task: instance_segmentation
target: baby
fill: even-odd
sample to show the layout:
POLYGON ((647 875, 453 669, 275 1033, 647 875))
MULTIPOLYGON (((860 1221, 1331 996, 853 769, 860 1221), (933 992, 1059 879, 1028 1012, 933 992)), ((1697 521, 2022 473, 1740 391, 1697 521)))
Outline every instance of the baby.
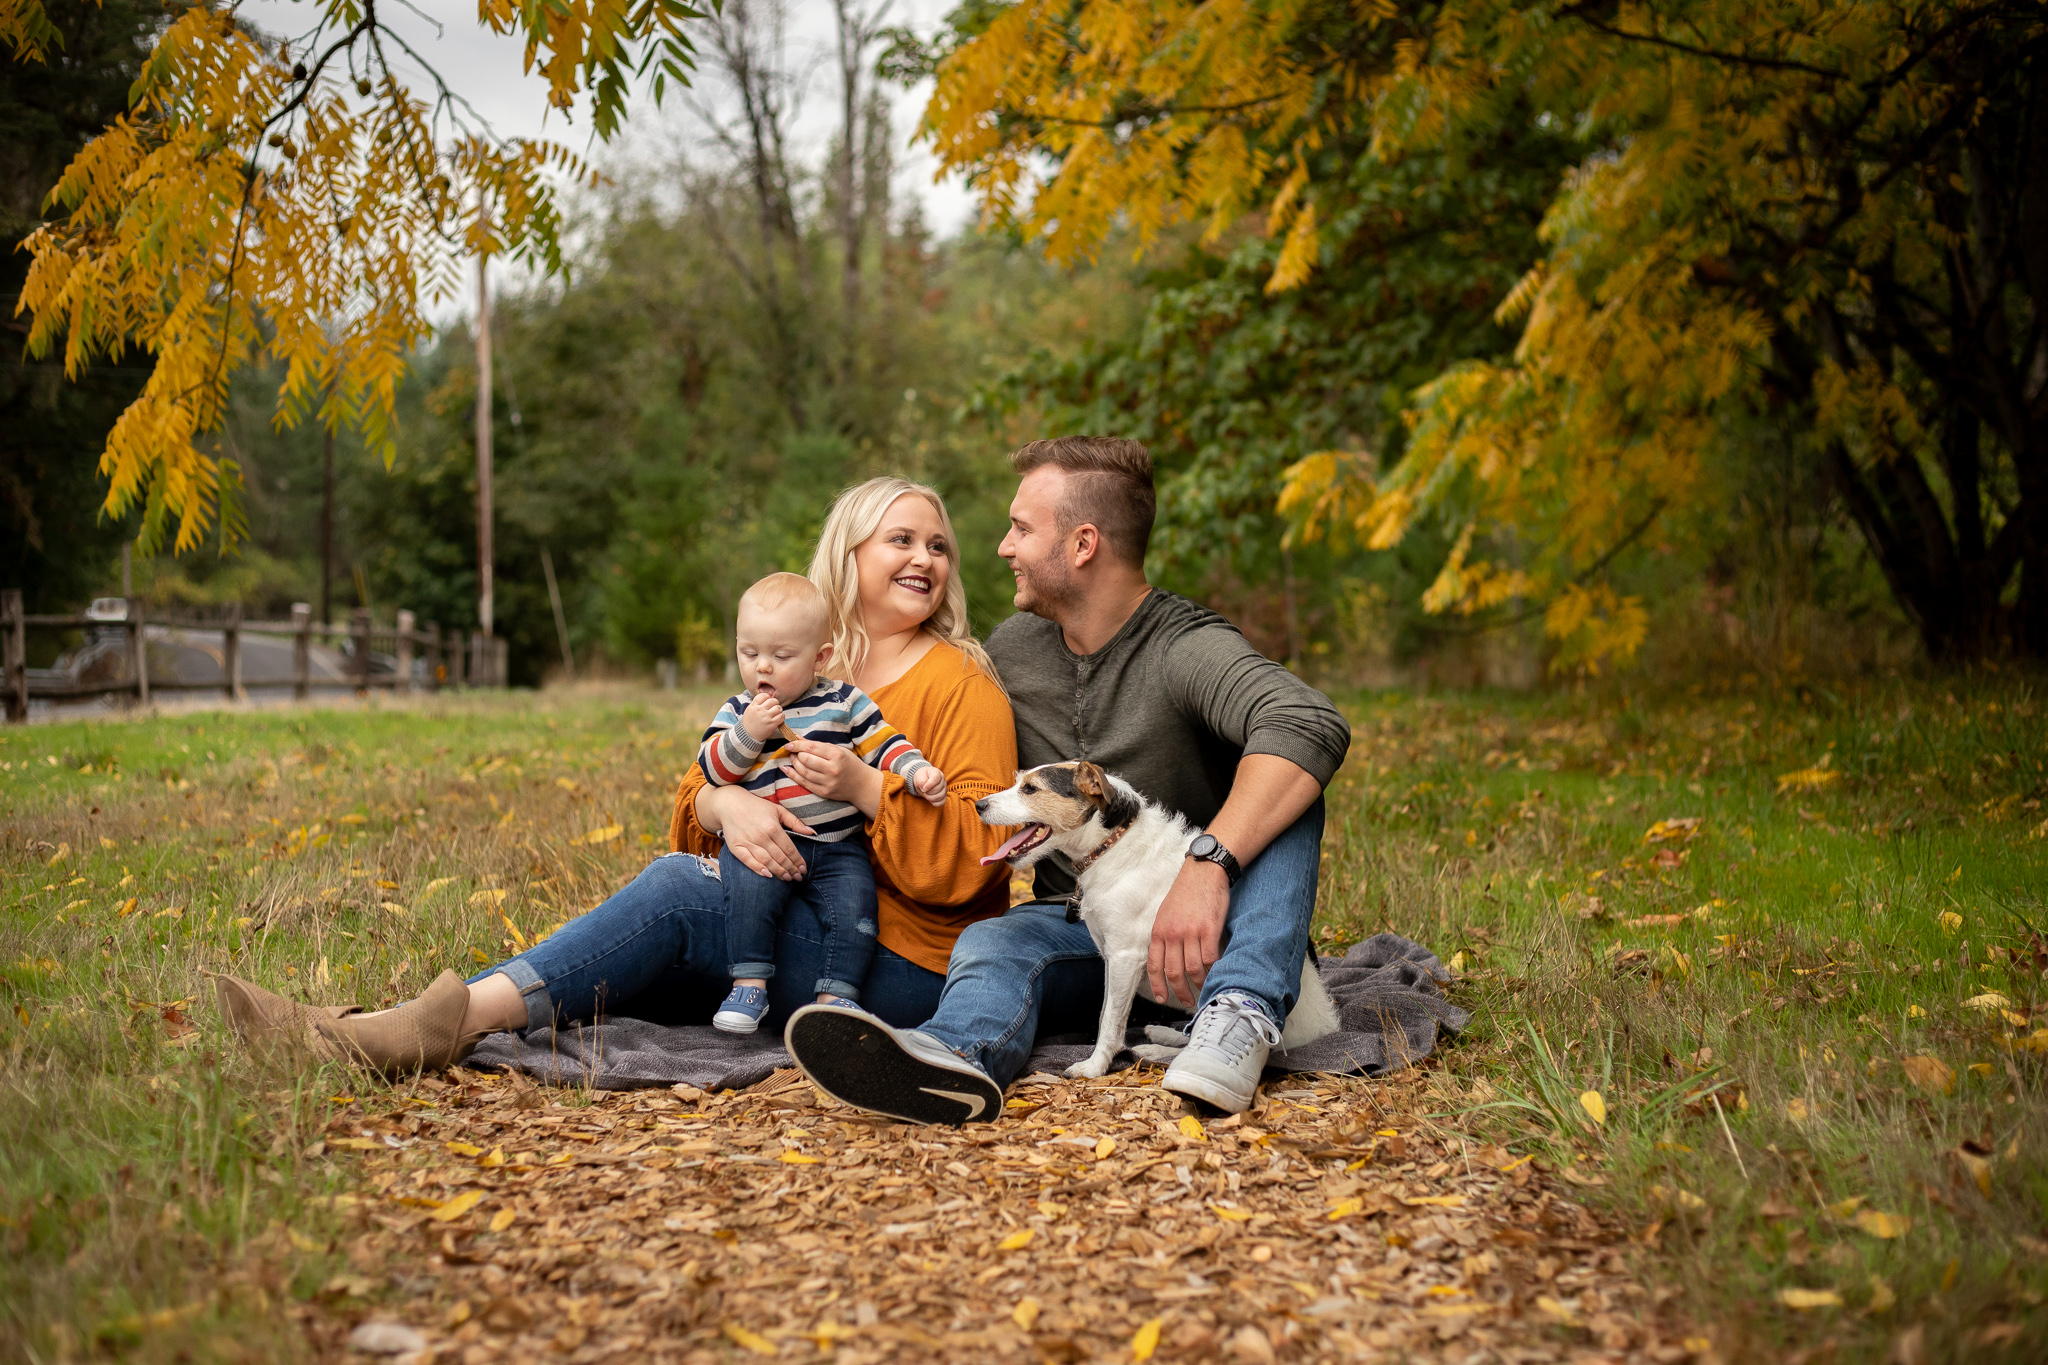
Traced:
POLYGON ((800 896, 814 909, 827 937, 824 969, 815 986, 819 1003, 854 1004, 872 957, 877 894, 862 832, 866 817, 850 802, 829 800, 807 790, 786 769, 786 742, 790 738, 844 746, 876 769, 894 772, 933 806, 943 805, 947 781, 857 686, 821 676, 833 653, 826 600, 809 578, 787 572, 768 575, 749 588, 737 605, 736 644, 740 674, 748 690, 725 701, 707 731, 697 759, 710 785, 737 785, 790 811, 814 832, 807 836, 791 832, 806 867, 802 881, 788 882, 753 872, 726 847, 718 859, 726 896, 729 969, 735 983, 712 1021, 722 1032, 753 1033, 766 1012, 777 929, 791 897, 800 896))

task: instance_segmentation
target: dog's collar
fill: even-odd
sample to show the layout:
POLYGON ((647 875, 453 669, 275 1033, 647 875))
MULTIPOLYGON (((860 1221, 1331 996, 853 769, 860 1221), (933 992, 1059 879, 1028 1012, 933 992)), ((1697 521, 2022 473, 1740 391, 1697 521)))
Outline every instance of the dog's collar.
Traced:
POLYGON ((1126 823, 1116 829, 1092 851, 1074 864, 1075 887, 1067 899, 1066 919, 1068 923, 1078 922, 1081 896, 1078 879, 1115 844, 1132 826, 1126 823))

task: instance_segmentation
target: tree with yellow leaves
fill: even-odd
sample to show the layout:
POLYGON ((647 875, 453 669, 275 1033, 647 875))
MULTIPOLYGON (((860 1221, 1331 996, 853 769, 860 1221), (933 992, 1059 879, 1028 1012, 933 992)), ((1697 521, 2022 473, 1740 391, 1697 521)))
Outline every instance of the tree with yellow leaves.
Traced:
POLYGON ((1418 388, 1387 452, 1328 448, 1296 463, 1279 500, 1301 534, 1392 547, 1425 517, 1444 526, 1450 547, 1424 606, 1479 617, 1540 612, 1567 665, 1631 653, 1646 628, 1643 607, 1611 586, 1608 569, 1654 528, 1670 535, 1723 487, 1718 475, 1759 420, 1784 431, 1854 521, 1932 657, 2048 656, 2048 96, 2040 75, 2048 7, 2022 0, 1679 0, 1658 4, 1396 3, 1392 0, 1022 0, 959 15, 959 40, 941 63, 925 129, 945 163, 971 172, 994 216, 1016 222, 1062 260, 1089 256, 1118 228, 1147 244, 1178 220, 1219 238, 1250 214, 1277 242, 1268 291, 1311 290, 1361 177, 1325 154, 1339 144, 1386 168, 1484 145, 1527 120, 1573 132, 1582 153, 1544 212, 1540 249, 1497 313, 1522 329, 1511 356, 1463 361, 1418 388))
MULTIPOLYGON (((552 142, 494 138, 444 86, 418 94, 393 70, 406 45, 379 17, 377 0, 308 0, 310 32, 277 42, 239 22, 231 5, 172 3, 127 111, 74 158, 49 196, 45 225, 25 244, 33 259, 17 310, 30 318, 28 349, 36 357, 61 349, 69 374, 137 347, 155 359, 147 385, 110 431, 100 468, 110 485, 105 510, 115 517, 142 506, 142 548, 193 548, 216 523, 228 541, 239 531, 234 463, 212 446, 235 370, 263 358, 283 363, 276 421, 352 427, 389 459, 395 398, 408 356, 430 332, 427 313, 456 297, 465 258, 489 253, 560 269, 559 220, 550 175, 587 176, 579 160, 552 142)), ((479 22, 496 32, 524 34, 526 66, 547 76, 551 103, 567 117, 583 101, 598 137, 616 132, 634 76, 649 76, 656 97, 688 80, 693 54, 687 24, 706 13, 689 0, 591 0, 570 6, 541 0, 479 0, 479 22)), ((20 60, 47 60, 60 38, 41 0, 0 0, 0 42, 20 60)))

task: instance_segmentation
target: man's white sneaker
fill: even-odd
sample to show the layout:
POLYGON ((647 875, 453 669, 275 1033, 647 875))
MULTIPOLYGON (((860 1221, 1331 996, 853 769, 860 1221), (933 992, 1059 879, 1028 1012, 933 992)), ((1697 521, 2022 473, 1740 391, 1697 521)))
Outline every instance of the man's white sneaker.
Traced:
POLYGON ((913 1123, 959 1125, 972 1121, 992 1121, 1002 1114, 1003 1092, 989 1077, 935 1037, 915 1030, 897 1030, 849 1003, 807 1005, 792 1016, 785 1031, 785 1047, 804 1074, 817 1088, 851 1106, 913 1123))
POLYGON ((1219 995, 1204 1008, 1192 1025, 1189 1044, 1174 1059, 1161 1082, 1163 1088, 1233 1113, 1245 1111, 1252 1103, 1270 1050, 1280 1042, 1282 1030, 1267 1014, 1263 1005, 1251 996, 1233 993, 1219 995))

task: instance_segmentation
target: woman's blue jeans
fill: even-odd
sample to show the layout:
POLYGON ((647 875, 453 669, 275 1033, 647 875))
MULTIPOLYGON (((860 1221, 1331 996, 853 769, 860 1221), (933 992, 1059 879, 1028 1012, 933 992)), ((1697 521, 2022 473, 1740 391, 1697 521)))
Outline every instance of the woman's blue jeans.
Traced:
MULTIPOLYGON (((668 1024, 707 1024, 730 988, 727 958, 726 899, 717 860, 672 853, 656 859, 622 890, 521 954, 470 979, 472 983, 502 971, 520 990, 527 1004, 527 1028, 622 1015, 668 1024)), ((803 898, 793 898, 775 937, 775 959, 780 969, 769 982, 770 1021, 778 1021, 815 998, 814 983, 826 974, 829 935, 803 898)), ((862 1006, 893 1025, 912 1026, 930 1017, 937 1005, 945 978, 878 946, 863 989, 862 1006)))
MULTIPOLYGON (((1007 1086, 1022 1070, 1038 1037, 1074 1033, 1095 1037, 1104 986, 1104 966, 1085 923, 1067 923, 1064 903, 1037 902, 1015 907, 1004 916, 971 924, 956 941, 940 1006, 921 1028, 985 1071, 998 1085, 1007 1086)), ((1197 1011, 1224 991, 1249 995, 1263 1003, 1273 1020, 1283 1023, 1297 1000, 1316 901, 1325 808, 1320 798, 1252 862, 1231 892, 1220 955, 1200 989, 1197 1011)), ((1131 1017, 1137 1024, 1187 1016, 1150 1002, 1141 989, 1131 1017)))

